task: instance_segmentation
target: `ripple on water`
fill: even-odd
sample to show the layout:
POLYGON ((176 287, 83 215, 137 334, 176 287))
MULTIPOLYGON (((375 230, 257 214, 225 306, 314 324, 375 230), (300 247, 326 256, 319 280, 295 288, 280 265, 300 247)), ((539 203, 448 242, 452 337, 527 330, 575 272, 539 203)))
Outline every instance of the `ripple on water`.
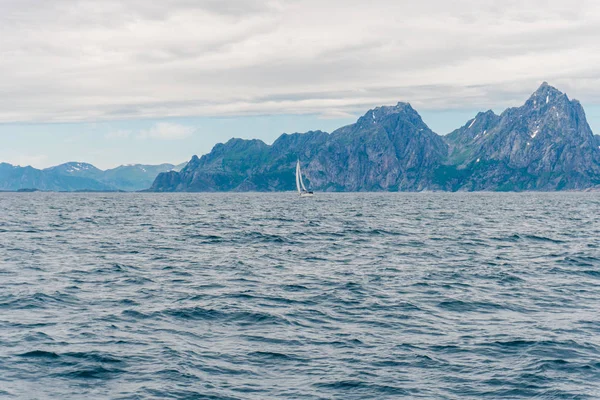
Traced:
POLYGON ((596 399, 600 391, 600 282, 599 200, 594 193, 501 193, 320 194, 306 201, 293 194, 2 194, 0 205, 0 397, 12 398, 219 399, 522 399, 596 399))

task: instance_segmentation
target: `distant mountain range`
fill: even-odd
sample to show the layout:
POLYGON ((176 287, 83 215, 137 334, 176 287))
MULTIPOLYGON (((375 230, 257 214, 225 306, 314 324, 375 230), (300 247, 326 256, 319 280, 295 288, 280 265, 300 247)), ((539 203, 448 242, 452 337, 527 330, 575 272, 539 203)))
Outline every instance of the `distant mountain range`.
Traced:
POLYGON ((416 191, 429 190, 466 191, 581 190, 600 187, 600 137, 593 135, 581 104, 544 82, 522 107, 508 109, 498 116, 492 111, 479 113, 462 127, 444 136, 437 135, 425 124, 418 113, 407 103, 370 110, 355 123, 341 128, 330 134, 321 131, 281 135, 271 146, 257 140, 232 139, 226 143, 216 145, 210 153, 199 158, 195 155, 181 172, 170 171, 159 174, 150 190, 158 192, 188 191, 286 191, 295 189, 294 170, 296 159, 300 160, 310 188, 319 191, 416 191))
POLYGON ((355 123, 341 128, 330 134, 320 131, 282 135, 270 146, 259 140, 230 139, 226 144, 217 144, 210 153, 180 165, 127 165, 103 171, 87 163, 72 162, 41 170, 0 163, 0 190, 97 191, 211 192, 218 191, 295 191, 295 162, 300 160, 309 188, 318 191, 421 191, 425 190, 468 191, 579 190, 600 189, 600 136, 594 136, 588 124, 582 105, 545 82, 521 107, 510 108, 497 116, 493 111, 481 112, 463 126, 444 136, 434 133, 423 121, 418 113, 407 103, 371 109, 355 123))
POLYGON ((41 170, 29 166, 25 167, 15 166, 5 163, 0 163, 0 191, 13 191, 33 189, 48 191, 137 191, 148 188, 159 173, 172 170, 177 171, 184 167, 186 163, 178 165, 167 164, 155 165, 127 165, 107 170, 101 170, 90 164, 77 162, 71 162, 41 170))

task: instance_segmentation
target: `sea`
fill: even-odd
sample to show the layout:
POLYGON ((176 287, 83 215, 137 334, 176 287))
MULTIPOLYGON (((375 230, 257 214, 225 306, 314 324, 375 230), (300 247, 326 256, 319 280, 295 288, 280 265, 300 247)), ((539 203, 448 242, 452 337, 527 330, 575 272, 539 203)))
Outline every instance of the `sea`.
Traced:
POLYGON ((1 193, 0 198, 0 399, 543 399, 600 399, 600 193, 317 193, 313 198, 301 198, 295 193, 135 194, 1 193))

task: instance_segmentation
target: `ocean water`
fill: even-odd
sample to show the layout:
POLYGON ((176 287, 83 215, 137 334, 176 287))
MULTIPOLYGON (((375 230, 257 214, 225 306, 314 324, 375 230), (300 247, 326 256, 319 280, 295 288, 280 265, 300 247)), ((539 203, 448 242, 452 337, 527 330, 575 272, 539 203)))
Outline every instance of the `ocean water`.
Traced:
POLYGON ((300 199, 294 194, 0 194, 0 399, 323 399, 600 399, 600 195, 592 193, 450 194, 324 194, 300 199))

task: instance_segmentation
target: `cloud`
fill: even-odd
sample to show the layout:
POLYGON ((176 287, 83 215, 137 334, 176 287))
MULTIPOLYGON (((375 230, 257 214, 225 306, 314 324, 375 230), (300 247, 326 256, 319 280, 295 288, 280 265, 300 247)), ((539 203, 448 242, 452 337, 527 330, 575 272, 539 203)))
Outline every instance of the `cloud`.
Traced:
POLYGON ((152 128, 142 131, 137 134, 138 138, 144 139, 151 138, 149 139, 170 140, 177 140, 186 138, 192 135, 195 129, 191 127, 172 123, 163 122, 155 124, 152 128))
POLYGON ((600 101, 600 3, 589 0, 535 0, 525 1, 461 0, 423 0, 416 2, 389 0, 360 1, 356 0, 173 0, 152 3, 144 0, 54 0, 1 0, 0 28, 2 61, 0 68, 0 122, 15 121, 49 122, 128 119, 153 117, 315 113, 325 116, 345 115, 373 106, 409 100, 417 109, 485 108, 517 105, 545 79, 584 103, 600 101))

